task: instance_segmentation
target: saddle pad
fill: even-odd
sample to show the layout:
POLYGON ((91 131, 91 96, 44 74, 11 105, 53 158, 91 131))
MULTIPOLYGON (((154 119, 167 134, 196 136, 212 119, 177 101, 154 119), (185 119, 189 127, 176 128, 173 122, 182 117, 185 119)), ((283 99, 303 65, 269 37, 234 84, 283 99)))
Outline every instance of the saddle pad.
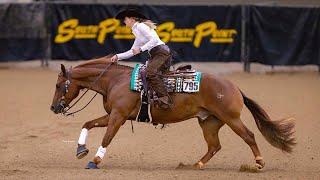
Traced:
MULTIPOLYGON (((190 93, 199 92, 200 88, 200 84, 201 80, 202 72, 193 72, 189 73, 186 73, 176 74, 173 76, 165 76, 163 79, 163 84, 164 82, 168 92, 183 93, 188 92, 186 93, 190 93)), ((139 70, 146 67, 142 64, 136 64, 136 65, 132 73, 131 80, 131 90, 140 92, 143 88, 143 83, 139 75, 139 70)))
POLYGON ((141 78, 139 78, 139 71, 141 67, 145 67, 144 66, 143 64, 136 64, 134 69, 132 73, 131 80, 131 90, 136 91, 137 91, 141 92, 143 85, 141 78))

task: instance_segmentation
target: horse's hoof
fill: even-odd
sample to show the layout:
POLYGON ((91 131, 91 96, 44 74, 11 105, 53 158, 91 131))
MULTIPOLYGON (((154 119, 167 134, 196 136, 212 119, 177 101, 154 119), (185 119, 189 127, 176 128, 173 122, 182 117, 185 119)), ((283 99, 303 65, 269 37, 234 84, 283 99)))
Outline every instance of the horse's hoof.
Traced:
POLYGON ((204 168, 204 164, 200 161, 198 162, 195 164, 194 163, 194 168, 199 170, 203 170, 204 168))
POLYGON ((85 169, 99 169, 97 166, 97 164, 91 161, 90 161, 86 167, 85 169))
POLYGON ((80 159, 84 157, 88 154, 89 150, 87 149, 85 145, 81 145, 83 146, 79 146, 77 149, 76 155, 78 159, 80 159))
POLYGON ((258 167, 256 168, 261 169, 265 166, 265 162, 262 160, 256 160, 255 167, 258 167))
POLYGON ((256 166, 252 166, 247 164, 242 164, 240 167, 239 171, 242 172, 244 172, 257 173, 261 172, 259 168, 255 165, 256 166))

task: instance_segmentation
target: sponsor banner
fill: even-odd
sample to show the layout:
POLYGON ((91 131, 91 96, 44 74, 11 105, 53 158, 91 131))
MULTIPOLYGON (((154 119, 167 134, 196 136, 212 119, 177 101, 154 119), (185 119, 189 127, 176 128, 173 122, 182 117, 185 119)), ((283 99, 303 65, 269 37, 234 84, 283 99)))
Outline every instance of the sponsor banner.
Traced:
MULTIPOLYGON (((240 6, 152 6, 142 5, 141 8, 146 16, 158 25, 156 30, 159 36, 172 50, 176 51, 179 59, 185 61, 221 61, 225 62, 236 61, 240 61, 240 48, 241 10, 240 6)), ((102 5, 74 4, 52 4, 51 10, 52 14, 52 59, 65 59, 69 60, 88 59, 104 56, 111 53, 117 53, 129 50, 133 44, 134 38, 130 28, 125 27, 124 23, 112 18, 125 6, 117 5, 102 5)), ((142 61, 147 58, 143 55, 131 58, 137 61, 142 61)))
POLYGON ((249 56, 250 61, 271 65, 305 65, 309 64, 320 65, 320 8, 300 8, 278 7, 269 7, 251 6, 249 9, 249 15, 250 19, 248 24, 248 28, 249 56))

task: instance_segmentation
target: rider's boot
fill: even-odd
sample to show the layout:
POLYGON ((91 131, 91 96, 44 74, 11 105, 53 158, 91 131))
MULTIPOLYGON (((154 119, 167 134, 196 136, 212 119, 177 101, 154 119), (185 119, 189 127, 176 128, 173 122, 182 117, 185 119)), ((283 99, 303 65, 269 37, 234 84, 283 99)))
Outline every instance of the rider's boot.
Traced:
POLYGON ((162 96, 164 97, 159 97, 158 99, 160 103, 160 107, 164 109, 171 108, 173 108, 173 103, 172 105, 171 101, 168 96, 162 96))

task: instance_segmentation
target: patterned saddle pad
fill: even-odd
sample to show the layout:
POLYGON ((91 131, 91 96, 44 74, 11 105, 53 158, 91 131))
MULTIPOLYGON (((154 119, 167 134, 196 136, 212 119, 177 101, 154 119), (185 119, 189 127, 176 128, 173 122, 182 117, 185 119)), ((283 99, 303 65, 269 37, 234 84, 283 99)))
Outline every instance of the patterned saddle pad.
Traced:
MULTIPOLYGON (((190 93, 199 92, 200 88, 200 82, 202 74, 202 72, 196 72, 191 70, 189 71, 177 72, 165 74, 163 80, 163 84, 164 82, 167 89, 169 93, 175 92, 173 93, 190 93)), ((136 65, 132 73, 131 80, 131 90, 141 92, 143 88, 143 83, 141 78, 139 74, 140 69, 145 67, 145 65, 141 64, 136 64, 136 65)))

